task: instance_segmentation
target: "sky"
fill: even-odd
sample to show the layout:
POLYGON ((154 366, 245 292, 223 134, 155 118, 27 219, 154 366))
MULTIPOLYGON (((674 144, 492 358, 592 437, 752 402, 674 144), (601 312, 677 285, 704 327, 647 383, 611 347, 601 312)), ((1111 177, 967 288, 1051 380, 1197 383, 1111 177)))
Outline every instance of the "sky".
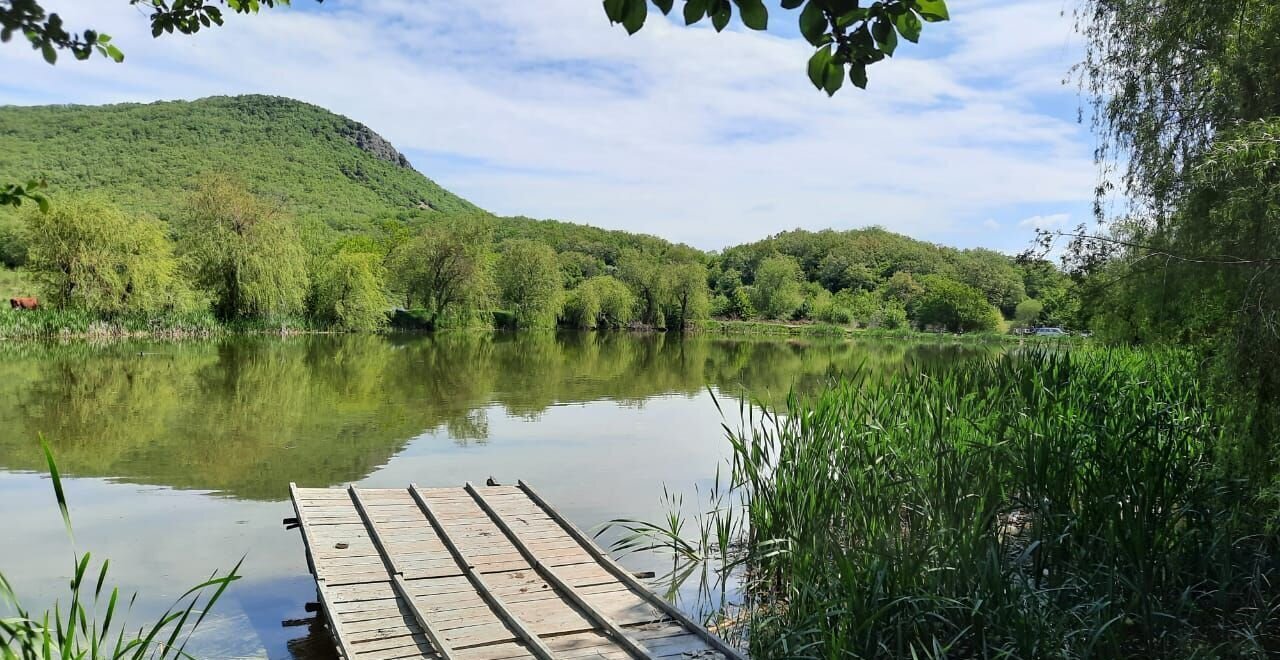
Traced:
POLYGON ((1035 228, 1071 227, 1088 220, 1097 176, 1089 127, 1078 120, 1081 103, 1069 70, 1081 55, 1068 0, 951 0, 951 22, 926 24, 919 45, 902 42, 894 57, 870 67, 867 91, 847 85, 831 99, 810 86, 804 68, 811 50, 795 29, 797 14, 771 3, 770 30, 756 33, 736 24, 718 35, 707 25, 687 27, 652 10, 645 28, 632 37, 608 22, 598 0, 327 0, 322 4, 304 0, 254 16, 229 16, 224 28, 152 40, 145 14, 124 0, 44 0, 73 28, 93 27, 109 34, 126 55, 125 63, 64 57, 52 68, 18 39, 0 47, 0 104, 143 102, 248 93, 276 94, 314 103, 366 124, 396 145, 424 175, 490 211, 650 233, 705 249, 718 249, 791 229, 853 228, 877 225, 924 240, 961 247, 983 246, 1015 253, 1028 247, 1035 228))

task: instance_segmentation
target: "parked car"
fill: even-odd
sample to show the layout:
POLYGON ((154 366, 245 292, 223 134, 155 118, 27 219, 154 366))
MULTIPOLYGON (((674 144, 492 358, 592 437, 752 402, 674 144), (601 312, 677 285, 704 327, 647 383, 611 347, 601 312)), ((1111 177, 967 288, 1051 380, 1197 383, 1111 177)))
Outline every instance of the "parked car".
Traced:
POLYGON ((1044 327, 1040 328, 1037 328, 1034 333, 1036 337, 1065 337, 1069 336, 1069 333, 1058 327, 1044 327))

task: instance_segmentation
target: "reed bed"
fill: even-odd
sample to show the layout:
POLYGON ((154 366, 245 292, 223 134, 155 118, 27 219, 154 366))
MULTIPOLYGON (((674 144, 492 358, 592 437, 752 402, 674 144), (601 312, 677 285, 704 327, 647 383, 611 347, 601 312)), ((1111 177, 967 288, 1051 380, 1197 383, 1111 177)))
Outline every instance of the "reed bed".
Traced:
POLYGON ((891 380, 852 374, 813 399, 792 397, 782 412, 743 407, 738 428, 725 427, 733 452, 730 481, 695 520, 699 538, 674 542, 684 525, 674 518, 656 526, 622 520, 624 548, 663 546, 718 565, 720 584, 732 585, 715 624, 757 658, 905 658, 1266 657, 1280 651, 1280 549, 1272 505, 1231 471, 1233 410, 1203 391, 1187 358, 1175 353, 1029 351, 973 362, 942 376, 907 372, 891 380))

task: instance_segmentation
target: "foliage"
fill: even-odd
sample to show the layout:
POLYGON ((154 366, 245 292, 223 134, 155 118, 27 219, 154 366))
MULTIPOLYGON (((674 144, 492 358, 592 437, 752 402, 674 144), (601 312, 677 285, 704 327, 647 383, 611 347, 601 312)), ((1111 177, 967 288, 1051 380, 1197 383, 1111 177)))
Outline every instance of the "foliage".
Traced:
MULTIPOLYGON (((1279 603, 1280 533, 1266 522, 1274 509, 1249 495, 1228 468, 1236 411, 1216 404, 1195 376, 1191 355, 1117 350, 1103 353, 1025 352, 989 359, 946 374, 909 374, 886 380, 857 373, 812 397, 791 397, 784 409, 743 410, 742 426, 728 433, 733 456, 727 489, 718 481, 685 555, 713 561, 721 568, 720 584, 740 585, 742 597, 720 613, 721 630, 740 639, 753 657, 792 657, 799 648, 809 657, 922 658, 1265 657, 1280 645, 1280 626, 1272 613, 1279 603)), ((669 537, 654 532, 653 545, 668 545, 669 537)))
POLYGON ((1253 445, 1258 453, 1247 467, 1250 473, 1278 475, 1274 438, 1280 430, 1280 344, 1276 318, 1280 311, 1274 267, 1280 257, 1277 221, 1280 150, 1280 5, 1256 0, 1211 4, 1181 0, 1151 3, 1087 1, 1076 16, 1089 41, 1081 79, 1092 97, 1103 166, 1119 170, 1119 179, 1100 189, 1098 209, 1114 183, 1128 199, 1125 216, 1111 219, 1103 235, 1076 234, 1067 253, 1085 303, 1079 309, 1112 340, 1181 344, 1200 351, 1205 373, 1238 400, 1250 401, 1253 445))
POLYGON ((294 220, 278 208, 264 202, 247 191, 240 183, 228 178, 208 177, 190 198, 174 224, 180 256, 190 265, 192 282, 211 296, 215 313, 224 320, 255 319, 279 319, 301 312, 308 289, 306 255, 294 220))
POLYGON ((799 263, 793 257, 782 255, 775 255, 763 259, 755 269, 754 278, 754 298, 753 303, 757 311, 766 318, 788 320, 800 307, 804 301, 801 285, 803 278, 799 263))
POLYGON ((625 284, 613 277, 605 275, 591 278, 584 281, 565 296, 565 302, 561 317, 568 326, 584 329, 607 328, 619 328, 626 327, 632 319, 635 306, 635 298, 625 284))
POLYGON ((11 269, 19 268, 26 264, 28 247, 25 232, 24 223, 18 215, 0 215, 0 266, 11 269))
POLYGON ((340 329, 351 331, 375 331, 387 324, 388 301, 386 291, 386 274, 380 257, 375 253, 342 250, 336 253, 322 265, 314 286, 314 313, 319 319, 340 329))
POLYGON ((1043 312, 1044 306, 1040 301, 1032 299, 1028 299, 1019 303, 1015 311, 1014 318, 1019 324, 1025 327, 1033 326, 1043 312))
POLYGON ((709 312, 709 303, 707 283, 707 269, 698 263, 684 263, 673 266, 667 271, 670 282, 668 288, 670 299, 668 306, 670 310, 666 315, 669 328, 687 329, 693 321, 706 318, 709 312))
POLYGON ((49 204, 48 197, 38 191, 46 187, 46 183, 41 180, 30 180, 25 183, 6 183, 0 184, 0 208, 7 206, 15 208, 21 206, 25 199, 36 203, 38 208, 44 211, 48 210, 49 204))
POLYGON ((178 262, 162 225, 154 219, 128 215, 97 197, 63 199, 51 212, 31 211, 26 217, 27 269, 43 291, 46 303, 59 309, 79 309, 104 317, 130 312, 144 314, 187 311, 195 306, 194 298, 180 276, 178 262))
POLYGON ((924 290, 917 305, 917 323, 924 327, 938 326, 954 332, 977 332, 994 330, 998 327, 1000 319, 998 310, 989 303, 981 292, 965 284, 938 275, 930 275, 920 280, 924 290))
POLYGON ((496 268, 496 279, 501 305, 513 314, 515 326, 521 328, 535 328, 552 326, 560 309, 562 292, 562 277, 554 250, 547 245, 527 240, 517 239, 502 244, 496 268))
POLYGON ((1017 268, 1013 260, 1006 256, 994 251, 982 249, 964 250, 955 267, 956 279, 982 292, 988 302, 998 308, 1006 315, 1012 315, 1017 305, 1026 298, 1023 272, 1017 268))
POLYGON ((123 603, 118 586, 106 591, 110 560, 104 560, 96 571, 91 571, 92 553, 75 551, 71 517, 58 468, 49 445, 40 439, 57 503, 69 538, 73 541, 72 572, 69 584, 70 599, 64 612, 59 602, 51 613, 36 614, 25 610, 4 575, 0 572, 0 613, 9 610, 0 620, 0 650, 6 658, 52 660, 56 658, 157 659, 191 657, 185 650, 191 638, 228 587, 239 578, 240 562, 224 576, 215 575, 186 591, 154 622, 133 631, 126 619, 137 594, 123 603))
POLYGON ((415 303, 422 305, 428 313, 428 325, 433 328, 443 325, 467 325, 480 318, 492 299, 492 276, 490 268, 492 233, 484 219, 472 216, 451 217, 449 222, 429 225, 415 238, 401 245, 390 255, 393 288, 405 297, 405 308, 412 308, 415 303))
MULTIPOLYGON (((864 89, 867 84, 867 66, 894 54, 899 36, 913 43, 918 42, 923 22, 945 21, 950 18, 944 0, 886 0, 865 6, 853 0, 783 0, 781 7, 785 10, 799 9, 798 22, 800 33, 816 49, 808 64, 809 78, 816 87, 831 96, 841 87, 846 74, 854 85, 864 89)), ((766 30, 770 11, 761 0, 685 0, 682 12, 684 23, 691 25, 708 18, 717 33, 725 28, 733 16, 733 6, 738 8, 738 17, 745 26, 754 30, 766 30)), ((671 13, 675 0, 604 0, 604 9, 611 22, 621 24, 631 35, 641 29, 646 21, 649 1, 665 15, 671 13)))
POLYGON ((188 198, 191 188, 209 173, 254 173, 244 184, 257 196, 279 202, 304 225, 312 223, 340 230, 370 230, 384 218, 428 218, 443 213, 476 211, 475 207, 414 170, 400 153, 366 126, 313 105, 281 97, 251 95, 183 101, 95 106, 0 106, 0 181, 15 180, 38 171, 48 185, 43 191, 54 201, 69 192, 98 192, 130 213, 145 212, 169 221, 188 198))

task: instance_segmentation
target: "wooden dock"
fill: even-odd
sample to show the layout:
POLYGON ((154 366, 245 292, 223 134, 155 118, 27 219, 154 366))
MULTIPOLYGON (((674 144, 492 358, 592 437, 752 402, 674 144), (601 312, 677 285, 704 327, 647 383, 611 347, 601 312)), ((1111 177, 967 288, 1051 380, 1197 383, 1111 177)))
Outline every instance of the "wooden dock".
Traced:
POLYGON ((496 660, 511 658, 705 658, 709 660, 743 660, 739 653, 645 587, 522 482, 517 486, 466 486, 461 488, 339 489, 291 487, 291 496, 328 626, 340 655, 348 660, 391 660, 405 658, 496 660))

